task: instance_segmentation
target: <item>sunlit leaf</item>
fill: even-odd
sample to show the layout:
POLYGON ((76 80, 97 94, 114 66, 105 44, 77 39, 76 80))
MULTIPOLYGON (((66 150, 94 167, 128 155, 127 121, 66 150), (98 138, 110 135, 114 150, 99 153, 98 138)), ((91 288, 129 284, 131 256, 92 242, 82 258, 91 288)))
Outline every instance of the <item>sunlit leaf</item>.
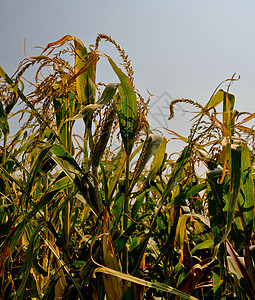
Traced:
POLYGON ((154 288, 158 290, 176 295, 185 298, 183 299, 197 300, 197 298, 186 294, 171 287, 165 284, 155 282, 151 282, 126 274, 108 268, 101 266, 103 267, 99 267, 94 270, 94 273, 100 272, 101 273, 108 274, 112 276, 115 276, 122 279, 133 282, 137 284, 143 285, 147 287, 154 288))
POLYGON ((195 253, 198 250, 208 249, 214 245, 214 241, 211 239, 209 239, 201 243, 196 245, 191 251, 191 254, 195 253))
POLYGON ((117 111, 119 119, 121 134, 127 155, 130 155, 134 143, 139 120, 137 106, 137 100, 136 95, 132 86, 130 80, 127 75, 124 74, 117 66, 109 56, 108 58, 109 62, 119 79, 121 83, 118 87, 119 95, 116 100, 117 111))
POLYGON ((87 51, 87 49, 84 44, 81 40, 75 37, 70 35, 66 35, 60 39, 55 42, 49 43, 44 50, 43 53, 50 49, 51 49, 50 53, 56 48, 63 46, 66 43, 70 41, 74 41, 75 53, 75 65, 74 69, 75 71, 76 87, 79 100, 81 104, 85 106, 85 105, 90 104, 95 102, 95 94, 96 90, 95 83, 95 68, 97 61, 99 58, 97 54, 90 55, 87 51))

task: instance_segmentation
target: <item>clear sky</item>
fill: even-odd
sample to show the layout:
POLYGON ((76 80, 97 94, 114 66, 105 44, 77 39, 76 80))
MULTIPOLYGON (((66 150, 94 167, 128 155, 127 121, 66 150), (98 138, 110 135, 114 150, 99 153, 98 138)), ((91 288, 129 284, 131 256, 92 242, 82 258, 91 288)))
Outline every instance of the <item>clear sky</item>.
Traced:
MULTIPOLYGON (((128 53, 133 65, 135 73, 135 85, 146 98, 148 90, 159 97, 165 93, 173 98, 189 98, 205 104, 215 88, 221 81, 232 76, 235 72, 242 77, 230 90, 236 95, 236 108, 241 111, 255 112, 254 96, 255 88, 255 0, 156 0, 132 0, 128 1, 118 0, 99 1, 73 0, 1 0, 0 5, 0 65, 11 75, 16 69, 20 60, 24 58, 24 39, 26 39, 26 56, 40 54, 39 50, 32 47, 39 46, 43 47, 67 34, 73 35, 81 39, 87 46, 93 44, 98 33, 105 33, 111 35, 128 53)), ((116 81, 111 72, 100 61, 98 80, 107 82, 116 81)), ((113 47, 107 47, 103 42, 101 50, 116 58, 116 53, 113 47)), ((186 126, 179 118, 167 125, 176 129, 186 126)), ((168 114, 167 104, 159 107, 164 113, 168 114)), ((160 122, 164 124, 166 117, 161 118, 157 112, 160 122)), ((168 104, 165 98, 162 103, 168 104)))

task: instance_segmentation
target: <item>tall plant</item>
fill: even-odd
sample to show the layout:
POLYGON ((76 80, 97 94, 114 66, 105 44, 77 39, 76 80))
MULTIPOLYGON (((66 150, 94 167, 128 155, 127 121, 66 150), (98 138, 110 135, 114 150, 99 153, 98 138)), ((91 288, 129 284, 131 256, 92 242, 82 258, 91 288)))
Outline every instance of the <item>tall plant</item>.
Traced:
POLYGON ((147 104, 134 85, 133 71, 130 61, 122 48, 110 36, 99 34, 94 47, 86 48, 82 41, 70 35, 48 45, 40 56, 24 59, 15 75, 11 78, 0 68, 2 80, 0 109, 1 157, 0 176, 1 208, 0 212, 1 290, 1 299, 70 299, 133 299, 169 299, 177 297, 188 299, 211 299, 235 295, 240 299, 254 297, 253 230, 254 213, 254 129, 243 125, 254 118, 254 114, 249 114, 239 121, 242 114, 234 111, 234 96, 227 91, 217 89, 205 107, 188 99, 176 99, 170 106, 172 116, 174 104, 181 102, 191 103, 202 110, 195 119, 189 138, 167 130, 187 143, 176 161, 171 160, 166 151, 167 138, 152 133, 146 117, 147 104), (97 84, 96 79, 97 64, 104 58, 118 78, 117 83, 97 84), (98 50, 101 39, 111 42, 120 54, 124 71, 107 55, 98 50), (25 95, 23 78, 27 69, 36 66, 34 90, 25 95), (9 120, 14 120, 18 114, 24 121, 20 129, 11 136, 9 120), (202 178, 196 171, 196 163, 204 162, 208 170, 206 178, 202 178), (215 108, 223 103, 223 120, 219 120, 215 108), (70 65, 67 55, 74 56, 74 66, 70 65), (245 133, 248 143, 241 138, 245 133), (23 106, 17 109, 20 102, 23 106))

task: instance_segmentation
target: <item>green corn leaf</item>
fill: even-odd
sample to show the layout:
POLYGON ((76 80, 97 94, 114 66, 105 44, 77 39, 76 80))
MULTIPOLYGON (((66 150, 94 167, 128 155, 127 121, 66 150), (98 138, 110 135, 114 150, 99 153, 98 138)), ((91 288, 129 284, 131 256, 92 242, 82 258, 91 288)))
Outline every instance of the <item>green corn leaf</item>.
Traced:
POLYGON ((85 118, 91 118, 91 117, 96 109, 102 106, 97 103, 94 104, 89 104, 84 107, 79 113, 74 116, 70 118, 68 118, 64 121, 66 122, 80 119, 85 118))
POLYGON ((227 222, 226 210, 225 207, 229 200, 229 177, 225 176, 223 183, 219 183, 221 179, 222 175, 222 169, 215 169, 208 172, 207 175, 207 179, 208 187, 207 185, 208 197, 208 205, 210 221, 211 226, 214 237, 215 245, 219 243, 223 236, 224 229, 227 222))
POLYGON ((208 249, 214 245, 214 243, 213 239, 209 239, 197 245, 191 250, 191 254, 195 253, 198 250, 208 249))
POLYGON ((149 173, 146 179, 144 184, 146 184, 146 182, 150 182, 150 181, 155 179, 157 173, 162 166, 163 163, 165 159, 165 154, 167 141, 164 137, 159 146, 156 150, 154 154, 153 160, 150 168, 149 173))
POLYGON ((225 233, 222 238, 220 242, 216 245, 216 253, 221 244, 225 242, 231 230, 231 227, 234 220, 237 204, 241 183, 241 162, 242 150, 242 146, 238 146, 238 147, 231 149, 231 162, 232 160, 231 169, 231 174, 230 193, 228 207, 227 217, 227 221, 225 233))
POLYGON ((67 175, 66 177, 64 173, 61 173, 58 178, 50 185, 46 192, 46 193, 50 193, 59 191, 63 190, 68 187, 72 184, 72 182, 67 175))
POLYGON ((10 134, 9 133, 9 125, 8 123, 6 114, 4 110, 2 102, 0 102, 0 129, 2 129, 3 133, 6 135, 10 134))
POLYGON ((118 114, 121 134, 125 149, 128 156, 131 154, 132 149, 135 139, 136 133, 138 126, 139 119, 137 107, 137 98, 131 83, 129 77, 122 72, 113 61, 109 56, 108 60, 114 71, 118 77, 121 83, 118 87, 119 95, 116 99, 117 112, 118 114))
POLYGON ((238 146, 237 148, 233 149, 231 149, 231 162, 232 160, 231 175, 230 198, 228 208, 227 221, 227 225, 226 232, 222 240, 222 242, 226 240, 227 237, 230 232, 232 223, 234 219, 236 208, 238 198, 240 190, 241 182, 241 168, 242 146, 238 146))
POLYGON ((134 232, 141 221, 145 218, 149 216, 149 214, 145 214, 143 215, 137 219, 136 218, 136 222, 132 222, 132 224, 117 238, 114 242, 114 247, 117 252, 121 250, 125 245, 129 238, 134 232))
POLYGON ((222 89, 220 89, 209 101, 206 106, 207 111, 208 110, 214 108, 222 102, 223 102, 224 98, 225 98, 225 94, 226 92, 222 89))
MULTIPOLYGON (((234 132, 234 122, 235 112, 233 111, 235 100, 235 99, 234 95, 222 89, 220 89, 216 94, 212 96, 212 97, 206 105, 205 108, 207 110, 214 108, 221 103, 223 103, 223 125, 225 129, 226 133, 229 137, 233 136, 234 132)), ((202 112, 197 115, 200 115, 204 112, 202 112)))
POLYGON ((64 172, 72 179, 74 178, 77 173, 78 175, 81 171, 81 169, 77 163, 69 153, 60 145, 56 145, 58 144, 51 146, 51 151, 55 156, 51 157, 56 161, 57 164, 61 166, 64 172))
POLYGON ((108 193, 108 187, 107 178, 106 174, 105 169, 102 163, 100 163, 100 167, 102 174, 102 181, 103 185, 104 197, 106 205, 106 206, 108 209, 109 211, 109 206, 110 202, 109 204, 108 193))
POLYGON ((81 73, 76 79, 76 87, 79 100, 82 105, 90 104, 95 102, 96 85, 95 84, 95 76, 96 64, 97 60, 93 63, 92 67, 87 70, 83 72, 81 72, 82 70, 86 68, 86 63, 89 59, 88 53, 86 48, 82 41, 77 38, 73 37, 76 52, 75 59, 75 74, 79 74, 79 72, 81 73))
POLYGON ((105 88, 98 102, 99 105, 104 105, 108 104, 110 100, 112 100, 116 92, 118 87, 121 84, 117 83, 109 83, 105 88))
POLYGON ((32 204, 34 205, 34 209, 29 212, 27 216, 28 221, 29 220, 31 219, 46 205, 51 202, 58 192, 64 189, 73 185, 73 182, 62 172, 57 178, 50 186, 45 193, 41 196, 39 200, 36 204, 33 201, 32 204))
POLYGON ((253 227, 254 215, 254 200, 255 202, 254 193, 254 185, 252 173, 252 168, 250 154, 250 150, 246 146, 242 146, 241 169, 241 182, 240 191, 237 204, 239 212, 235 219, 235 225, 237 230, 235 230, 236 237, 235 242, 240 245, 244 245, 246 241, 250 241, 253 227))
POLYGON ((206 188, 206 183, 202 183, 191 187, 189 189, 185 189, 184 191, 176 196, 170 204, 170 207, 180 205, 187 199, 189 198, 193 198, 193 196, 206 188))
POLYGON ((64 172, 73 182, 76 186, 84 198, 96 214, 100 211, 102 206, 96 194, 93 177, 89 173, 84 174, 79 166, 72 156, 70 156, 62 146, 58 145, 54 145, 51 149, 52 154, 53 154, 52 158, 59 166, 64 172))
POLYGON ((146 235, 145 238, 141 244, 139 254, 136 261, 134 268, 133 275, 138 269, 141 261, 152 233, 156 225, 157 219, 161 209, 165 203, 168 198, 170 197, 172 192, 174 188, 179 182, 182 178, 183 175, 182 172, 184 169, 184 167, 189 160, 189 156, 188 147, 185 147, 177 161, 170 177, 168 181, 167 186, 155 209, 154 215, 151 224, 149 231, 146 235))
POLYGON ((28 178, 27 180, 25 193, 23 193, 20 199, 20 205, 23 205, 23 200, 26 199, 26 207, 27 207, 31 192, 34 185, 38 179, 38 175, 43 161, 48 154, 51 148, 52 147, 48 147, 42 150, 41 150, 34 163, 32 166, 30 173, 28 173, 28 178))
POLYGON ((141 206, 144 200, 145 196, 145 191, 143 192, 139 195, 136 198, 136 200, 132 207, 132 211, 131 216, 132 219, 136 220, 136 217, 141 206))
POLYGON ((71 118, 75 112, 77 105, 77 101, 75 96, 74 93, 67 93, 53 99, 54 108, 57 127, 57 134, 60 139, 62 143, 68 151, 73 152, 72 134, 72 130, 74 123, 75 122, 70 122, 70 116, 71 118), (66 121, 66 119, 69 120, 69 122, 66 121))
POLYGON ((115 197, 114 198, 112 209, 112 213, 115 215, 115 219, 116 223, 119 223, 120 218, 121 218, 123 207, 123 206, 125 199, 123 195, 119 192, 117 192, 115 197))

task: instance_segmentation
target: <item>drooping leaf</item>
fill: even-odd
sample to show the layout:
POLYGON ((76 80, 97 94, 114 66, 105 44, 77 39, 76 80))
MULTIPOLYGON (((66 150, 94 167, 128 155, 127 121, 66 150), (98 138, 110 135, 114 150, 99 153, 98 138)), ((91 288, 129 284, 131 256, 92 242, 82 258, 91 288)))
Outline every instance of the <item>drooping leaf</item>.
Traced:
POLYGON ((97 103, 93 104, 89 104, 84 107, 79 113, 72 117, 65 120, 65 122, 76 120, 83 118, 91 118, 91 117, 96 109, 100 107, 100 106, 102 106, 97 103))
POLYGON ((172 287, 162 283, 155 282, 151 282, 126 274, 122 273, 106 267, 100 266, 94 270, 94 273, 101 272, 99 273, 107 274, 121 278, 125 280, 130 281, 134 283, 148 287, 157 289, 158 290, 176 295, 185 299, 194 300, 198 300, 197 298, 186 294, 173 288, 172 287))
POLYGON ((222 102, 223 102, 225 95, 225 91, 222 89, 220 89, 209 101, 206 105, 206 109, 208 110, 214 108, 222 102))
POLYGON ((110 100, 112 100, 115 94, 117 89, 120 84, 118 83, 109 83, 105 88, 98 102, 99 105, 104 105, 108 104, 110 100))
POLYGON ((208 239, 201 243, 196 245, 191 251, 191 254, 195 253, 198 250, 208 249, 214 245, 214 243, 213 239, 208 239))
POLYGON ((174 206, 181 205, 186 199, 193 198, 193 196, 206 188, 206 183, 202 183, 191 187, 192 188, 186 189, 181 193, 175 197, 174 198, 172 202, 170 203, 170 207, 174 206))
POLYGON ((91 54, 87 52, 87 49, 84 44, 81 40, 75 37, 70 35, 66 35, 60 39, 55 42, 49 43, 44 50, 43 53, 50 49, 51 49, 50 53, 56 48, 61 46, 70 41, 74 41, 75 53, 75 68, 74 66, 75 73, 76 87, 79 100, 81 105, 85 106, 86 105, 95 103, 95 94, 96 90, 95 83, 95 70, 97 61, 99 58, 97 54, 95 53, 91 55, 91 54))
POLYGON ((102 94, 98 102, 93 104, 89 104, 84 107, 78 114, 70 118, 66 119, 66 122, 71 120, 75 120, 80 119, 86 117, 91 117, 95 110, 100 107, 107 104, 112 100, 115 93, 119 85, 119 83, 111 83, 107 85, 102 94))
POLYGON ((52 154, 54 154, 52 158, 64 172, 73 182, 76 186, 84 198, 93 210, 94 212, 98 213, 101 209, 101 205, 97 196, 95 189, 93 177, 88 173, 84 174, 84 173, 81 169, 78 164, 72 156, 70 156, 62 146, 58 145, 54 145, 51 149, 52 154))
POLYGON ((150 168, 149 173, 145 181, 148 182, 155 179, 157 173, 160 169, 161 168, 163 163, 164 163, 166 152, 166 148, 167 140, 164 138, 160 144, 158 148, 154 154, 154 157, 150 168))

